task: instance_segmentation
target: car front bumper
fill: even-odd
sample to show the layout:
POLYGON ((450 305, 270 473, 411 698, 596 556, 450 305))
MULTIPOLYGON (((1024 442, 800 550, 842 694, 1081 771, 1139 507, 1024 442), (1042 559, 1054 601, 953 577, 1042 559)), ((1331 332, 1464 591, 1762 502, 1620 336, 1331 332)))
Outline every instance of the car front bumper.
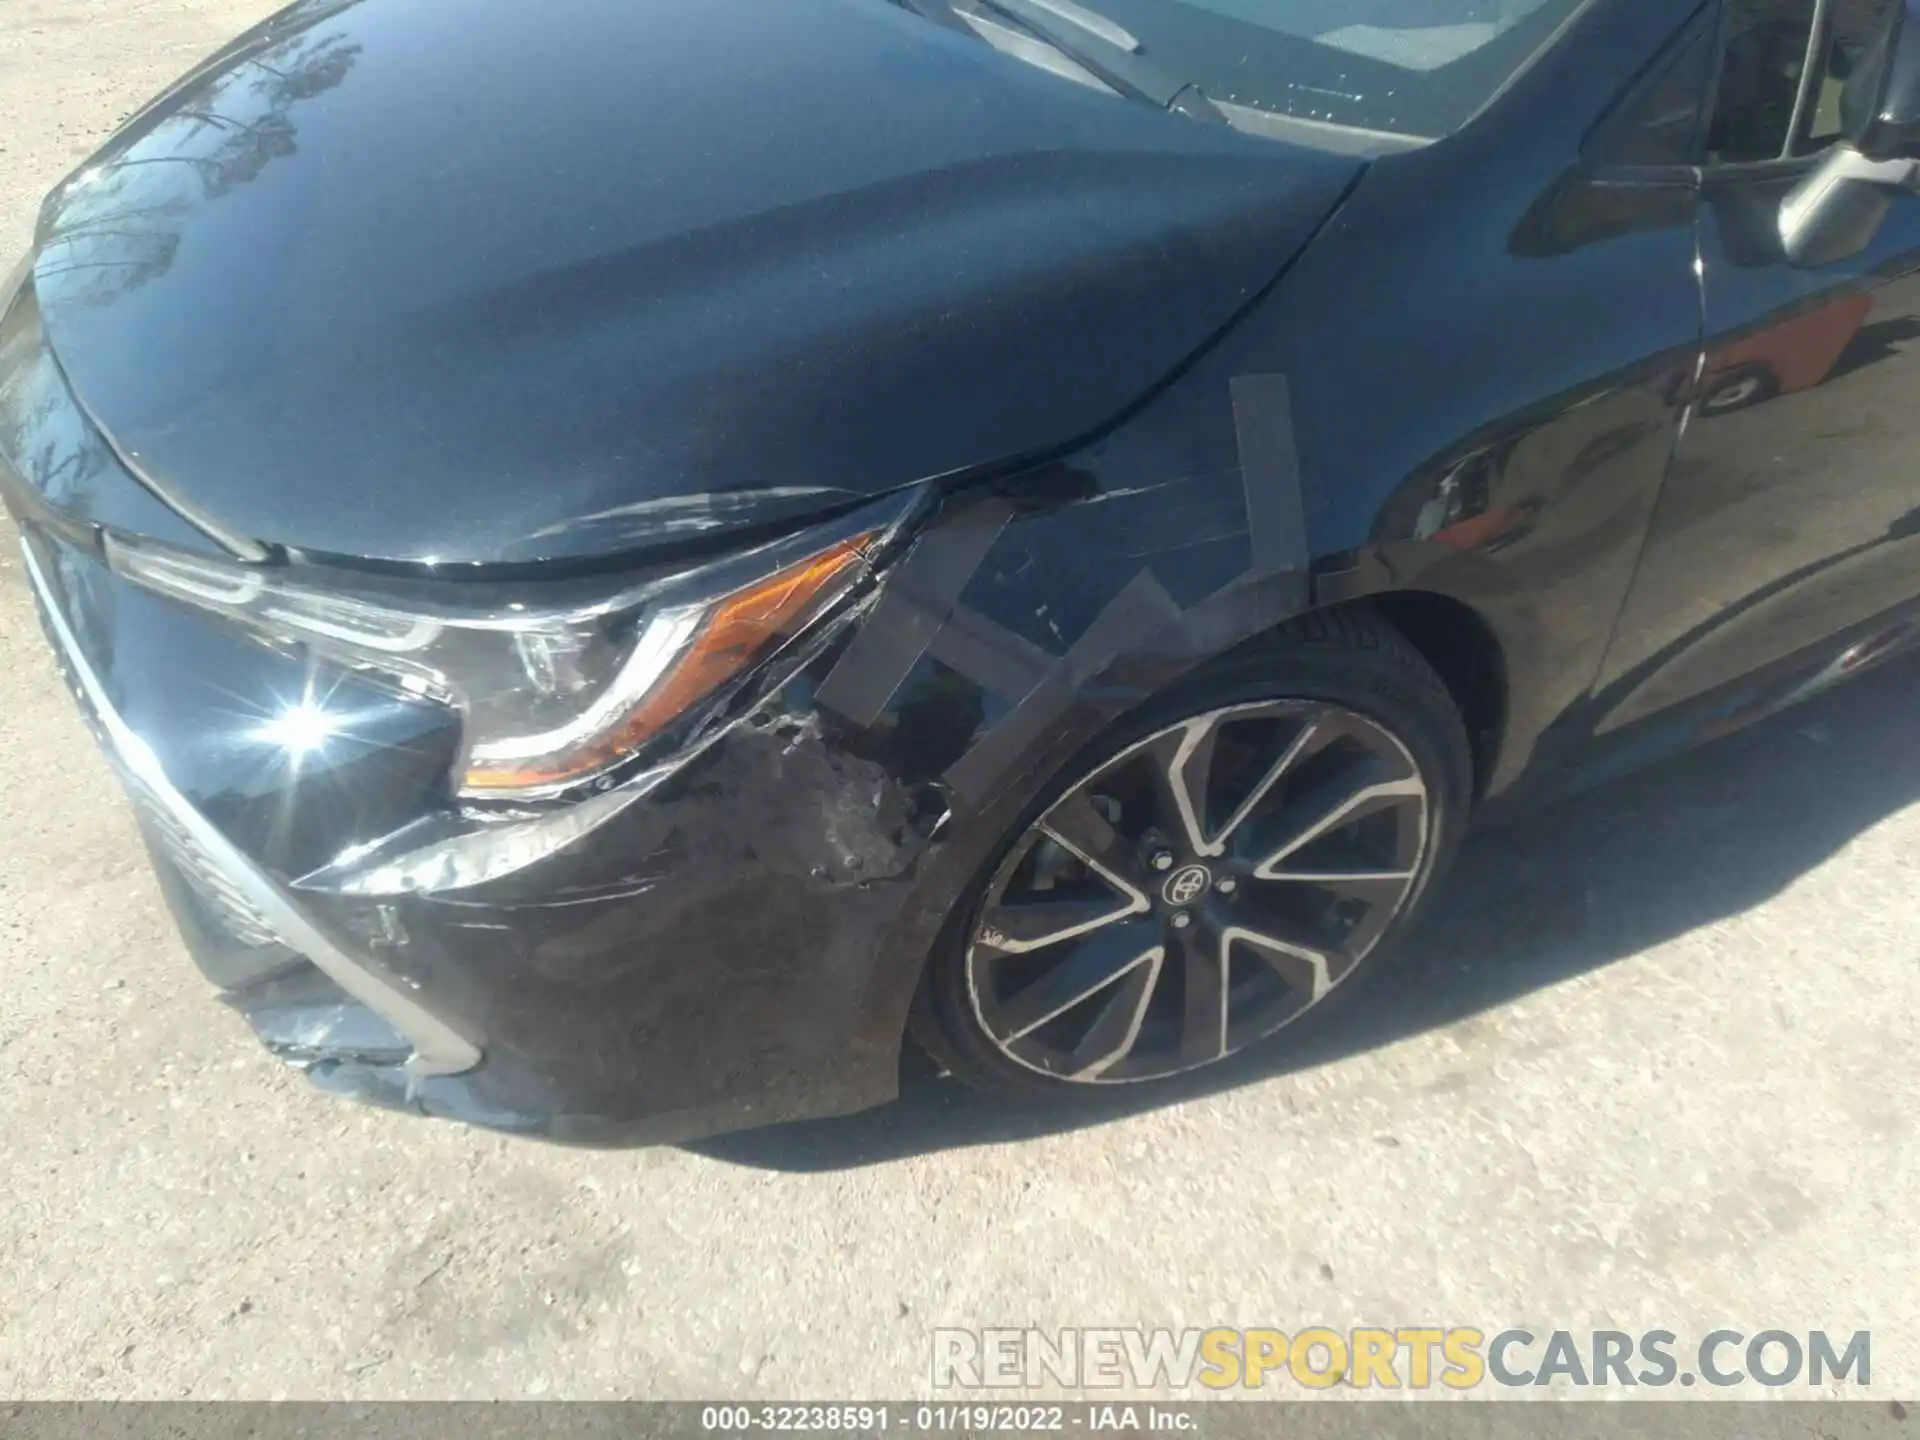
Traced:
POLYGON ((689 763, 567 809, 503 823, 530 838, 482 883, 436 887, 405 859, 434 851, 427 805, 446 769, 434 717, 373 713, 421 706, 409 697, 351 695, 348 677, 320 675, 380 753, 370 766, 349 742, 296 776, 248 745, 249 715, 268 697, 312 688, 315 664, 224 634, 216 622, 136 589, 77 546, 27 521, 22 553, 41 618, 75 696, 131 797, 166 897, 195 962, 269 1047, 324 1088, 382 1105, 576 1143, 650 1142, 866 1107, 894 1094, 904 1011, 942 906, 913 904, 933 817, 918 812, 915 786, 824 738, 817 719, 784 721, 776 702, 689 763), (564 819, 564 844, 541 836, 564 819))

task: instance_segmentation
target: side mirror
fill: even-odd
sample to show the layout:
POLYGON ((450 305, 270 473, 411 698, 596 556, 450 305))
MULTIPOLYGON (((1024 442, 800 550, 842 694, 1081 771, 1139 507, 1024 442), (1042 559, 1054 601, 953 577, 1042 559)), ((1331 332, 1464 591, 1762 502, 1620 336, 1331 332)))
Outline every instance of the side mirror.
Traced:
POLYGON ((1814 267, 1834 263, 1864 250, 1878 233, 1896 193, 1920 190, 1920 0, 1896 0, 1881 35, 1856 64, 1841 98, 1842 127, 1847 138, 1831 147, 1817 168, 1787 194, 1779 211, 1779 236, 1784 253, 1793 264, 1814 267))

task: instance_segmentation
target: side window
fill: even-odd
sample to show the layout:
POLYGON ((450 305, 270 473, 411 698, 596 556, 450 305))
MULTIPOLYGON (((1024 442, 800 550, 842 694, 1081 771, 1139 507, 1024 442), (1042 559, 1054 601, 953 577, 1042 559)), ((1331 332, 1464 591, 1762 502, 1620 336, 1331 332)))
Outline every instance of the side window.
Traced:
POLYGON ((1724 0, 1722 58, 1707 146, 1708 164, 1756 163, 1818 152, 1843 134, 1848 83, 1871 57, 1903 0, 1724 0))
POLYGON ((1849 85, 1864 67, 1871 64, 1897 13, 1901 0, 1828 0, 1819 42, 1802 137, 1796 148, 1799 153, 1810 153, 1824 148, 1842 137, 1847 117, 1843 105, 1849 85))
POLYGON ((1697 162, 1703 109, 1710 90, 1717 51, 1717 34, 1712 6, 1698 18, 1659 70, 1639 87, 1603 125, 1590 150, 1594 158, 1606 166, 1662 168, 1691 166, 1697 162))
POLYGON ((1786 156, 1816 17, 1816 0, 1725 0, 1724 44, 1715 111, 1709 133, 1707 159, 1710 164, 1750 163, 1786 156))
POLYGON ((1706 105, 1718 56, 1717 4, 1706 3, 1641 78, 1624 95, 1582 146, 1583 164, 1568 170, 1534 202, 1509 239, 1510 253, 1531 258, 1556 256, 1625 236, 1678 227, 1692 228, 1694 212, 1694 183, 1706 105))

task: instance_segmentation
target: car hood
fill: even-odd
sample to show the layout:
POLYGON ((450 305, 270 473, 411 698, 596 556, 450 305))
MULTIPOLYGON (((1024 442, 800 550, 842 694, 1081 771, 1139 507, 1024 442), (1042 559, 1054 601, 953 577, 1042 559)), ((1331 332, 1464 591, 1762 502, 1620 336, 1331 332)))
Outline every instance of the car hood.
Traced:
POLYGON ((153 488, 237 535, 335 555, 410 562, 522 562, 624 553, 730 526, 782 522, 914 482, 1048 450, 1099 430, 1204 344, 1285 267, 1354 180, 1359 162, 1179 119, 1064 81, 880 0, 564 0, 476 5, 470 0, 324 0, 286 10, 174 86, 48 199, 33 274, 48 338, 82 407, 153 488))

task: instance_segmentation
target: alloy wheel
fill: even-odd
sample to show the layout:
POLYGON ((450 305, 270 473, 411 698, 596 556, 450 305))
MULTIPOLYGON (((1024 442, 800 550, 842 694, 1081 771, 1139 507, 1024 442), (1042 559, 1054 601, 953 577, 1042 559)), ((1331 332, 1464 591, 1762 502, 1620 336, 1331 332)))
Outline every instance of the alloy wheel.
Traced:
POLYGON ((1710 411, 1717 411, 1737 409, 1753 400, 1762 391, 1763 383, 1759 376, 1749 375, 1735 380, 1715 391, 1703 403, 1703 407, 1710 411))
POLYGON ((1151 1080, 1211 1063, 1283 1027, 1325 999, 1365 958, 1412 897, 1427 856, 1431 833, 1429 790, 1407 746, 1376 721, 1328 702, 1285 700, 1232 706, 1180 721, 1132 745, 1077 782, 1020 837, 992 876, 965 955, 967 985, 975 1017, 998 1050, 1017 1064, 1057 1079, 1091 1085, 1151 1080))

